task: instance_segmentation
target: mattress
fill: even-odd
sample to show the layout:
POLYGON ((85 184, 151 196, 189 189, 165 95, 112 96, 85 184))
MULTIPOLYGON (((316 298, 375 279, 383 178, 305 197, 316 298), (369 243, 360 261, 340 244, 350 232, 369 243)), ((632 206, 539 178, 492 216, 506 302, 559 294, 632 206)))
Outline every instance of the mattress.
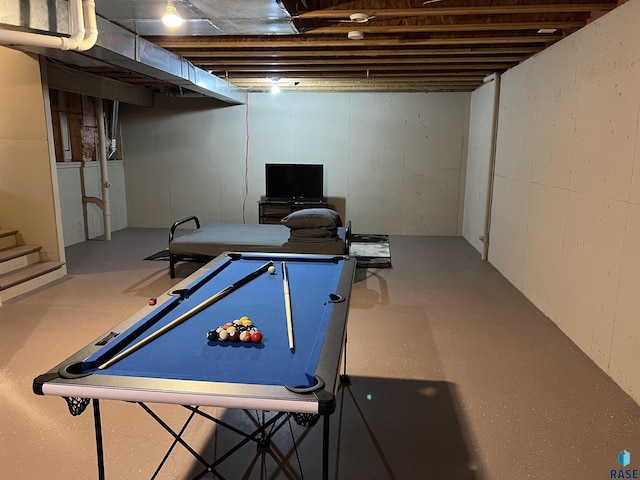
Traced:
POLYGON ((219 223, 217 224, 210 224, 179 236, 175 236, 169 245, 169 252, 174 255, 187 256, 216 256, 226 251, 280 253, 299 253, 339 255, 346 253, 346 229, 342 227, 338 228, 338 238, 320 242, 316 241, 289 241, 290 231, 288 227, 278 224, 231 224, 219 223))

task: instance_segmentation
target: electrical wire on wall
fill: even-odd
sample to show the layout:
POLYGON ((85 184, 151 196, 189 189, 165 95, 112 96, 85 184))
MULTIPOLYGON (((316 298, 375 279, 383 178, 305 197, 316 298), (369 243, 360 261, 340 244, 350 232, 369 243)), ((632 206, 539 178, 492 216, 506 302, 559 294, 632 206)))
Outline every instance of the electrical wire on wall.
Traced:
POLYGON ((247 95, 246 107, 245 118, 246 140, 245 153, 245 169, 244 178, 245 188, 243 200, 242 211, 242 220, 243 224, 246 223, 246 203, 248 196, 248 174, 249 152, 249 137, 250 139, 249 130, 249 96, 247 95))

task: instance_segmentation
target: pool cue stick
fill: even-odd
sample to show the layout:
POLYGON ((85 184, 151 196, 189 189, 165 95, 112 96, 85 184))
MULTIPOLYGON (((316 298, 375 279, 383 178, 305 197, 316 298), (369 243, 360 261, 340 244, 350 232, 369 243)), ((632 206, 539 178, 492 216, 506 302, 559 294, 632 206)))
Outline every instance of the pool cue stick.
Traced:
POLYGON ((292 320, 292 314, 290 294, 289 286, 289 282, 286 265, 284 261, 282 263, 283 285, 285 305, 286 316, 288 335, 289 343, 289 347, 292 352, 294 349, 293 329, 292 320))
POLYGON ((115 356, 98 367, 101 370, 113 365, 124 358, 162 335, 224 297, 230 293, 256 278, 263 273, 268 270, 269 267, 273 265, 273 261, 269 261, 251 273, 220 291, 209 298, 178 317, 166 325, 115 356))

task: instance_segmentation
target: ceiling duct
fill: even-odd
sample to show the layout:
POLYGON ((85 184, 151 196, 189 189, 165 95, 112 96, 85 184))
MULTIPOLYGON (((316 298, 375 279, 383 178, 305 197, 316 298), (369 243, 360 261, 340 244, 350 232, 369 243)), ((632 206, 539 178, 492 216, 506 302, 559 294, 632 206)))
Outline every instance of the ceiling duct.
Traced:
MULTIPOLYGON (((232 104, 246 103, 247 92, 197 67, 184 58, 155 45, 141 37, 98 16, 96 22, 98 36, 95 46, 84 52, 58 49, 57 45, 41 44, 18 45, 12 42, 3 41, 0 34, 0 43, 9 44, 15 48, 40 54, 65 64, 88 68, 92 67, 101 68, 114 67, 164 81, 168 84, 173 85, 178 93, 191 92, 204 96, 214 98, 232 104)), ((20 10, 4 12, 0 19, 0 23, 30 29, 27 35, 57 39, 69 35, 69 14, 66 2, 41 0, 32 0, 30 9, 37 12, 46 11, 45 14, 30 16, 28 25, 23 25, 20 20, 23 16, 20 10), (48 35, 35 33, 39 30, 45 30, 53 25, 57 28, 54 33, 48 35)), ((0 33, 8 32, 23 33, 1 28, 0 33)))
POLYGON ((69 7, 72 27, 72 31, 70 37, 64 37, 35 33, 12 30, 0 29, 0 44, 56 48, 64 51, 68 50, 83 51, 87 50, 93 47, 97 39, 97 34, 95 4, 94 0, 69 0, 69 7))

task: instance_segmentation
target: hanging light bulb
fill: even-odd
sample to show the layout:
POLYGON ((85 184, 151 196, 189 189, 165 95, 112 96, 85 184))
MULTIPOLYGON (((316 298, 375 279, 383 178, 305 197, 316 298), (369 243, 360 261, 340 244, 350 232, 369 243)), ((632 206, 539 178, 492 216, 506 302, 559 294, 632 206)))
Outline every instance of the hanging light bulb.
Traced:
POLYGON ((167 0, 167 7, 165 11, 165 15, 162 18, 162 22, 166 25, 170 27, 177 27, 181 25, 183 20, 178 13, 173 0, 167 0))

